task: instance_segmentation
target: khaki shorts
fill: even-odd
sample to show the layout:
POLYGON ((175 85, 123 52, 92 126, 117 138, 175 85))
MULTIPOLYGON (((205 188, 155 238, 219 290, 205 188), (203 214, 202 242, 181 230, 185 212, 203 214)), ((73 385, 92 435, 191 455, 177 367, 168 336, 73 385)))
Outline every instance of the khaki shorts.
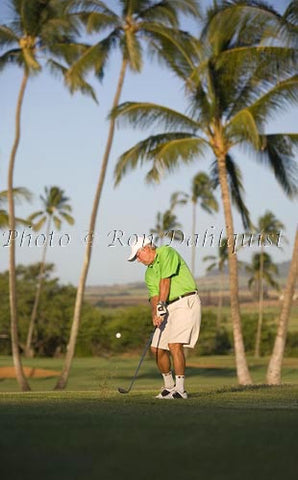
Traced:
POLYGON ((198 339, 201 321, 201 303, 198 295, 194 294, 183 298, 167 306, 169 314, 160 327, 156 329, 151 345, 151 346, 165 350, 169 350, 168 343, 180 343, 189 348, 194 348, 195 345, 198 339))

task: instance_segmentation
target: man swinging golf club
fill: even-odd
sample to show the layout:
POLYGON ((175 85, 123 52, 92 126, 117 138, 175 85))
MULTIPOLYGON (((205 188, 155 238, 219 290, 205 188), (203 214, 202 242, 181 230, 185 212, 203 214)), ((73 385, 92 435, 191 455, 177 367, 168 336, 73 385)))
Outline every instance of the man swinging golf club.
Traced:
POLYGON ((185 378, 185 357, 183 347, 194 348, 198 339, 201 320, 201 306, 195 281, 188 267, 182 257, 174 248, 167 246, 156 247, 151 241, 149 237, 143 236, 137 236, 136 241, 132 247, 128 261, 137 260, 146 266, 145 281, 148 289, 152 311, 152 321, 156 328, 151 345, 151 349, 156 358, 157 365, 164 381, 164 385, 156 398, 163 399, 184 399, 188 397, 184 384, 185 378), (175 374, 175 382, 171 369, 170 353, 172 357, 175 374))

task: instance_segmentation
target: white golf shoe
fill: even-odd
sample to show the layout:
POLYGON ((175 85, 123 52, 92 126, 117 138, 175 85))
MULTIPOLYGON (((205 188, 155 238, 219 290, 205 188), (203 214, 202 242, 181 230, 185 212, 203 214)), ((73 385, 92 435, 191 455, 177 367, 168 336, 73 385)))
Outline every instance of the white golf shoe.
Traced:
POLYGON ((171 399, 187 399, 188 397, 188 395, 186 391, 182 392, 177 390, 174 390, 171 394, 171 399))
POLYGON ((175 391, 175 387, 174 387, 171 389, 167 389, 164 387, 163 387, 160 392, 155 398, 160 399, 170 399, 172 395, 175 391))

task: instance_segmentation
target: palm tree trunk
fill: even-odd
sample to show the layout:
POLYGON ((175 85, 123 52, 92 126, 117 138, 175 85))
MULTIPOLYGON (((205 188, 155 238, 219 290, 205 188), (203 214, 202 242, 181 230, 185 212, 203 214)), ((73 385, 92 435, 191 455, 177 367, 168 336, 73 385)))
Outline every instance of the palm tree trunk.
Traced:
MULTIPOLYGON (((64 389, 67 383, 73 359, 80 321, 81 312, 87 276, 88 274, 92 251, 92 240, 89 240, 86 245, 85 256, 76 296, 73 320, 71 330, 70 337, 68 345, 63 369, 61 374, 55 387, 56 390, 64 389)), ((110 124, 107 142, 102 162, 102 164, 90 219, 89 230, 89 236, 93 236, 95 229, 97 214, 106 172, 110 153, 113 141, 115 126, 115 119, 111 119, 110 124)), ((116 108, 119 102, 127 66, 127 60, 123 59, 122 63, 116 91, 112 107, 116 108)))
POLYGON ((229 188, 227 178, 225 155, 217 156, 218 163, 220 186, 221 184, 221 193, 224 211, 226 227, 226 233, 228 241, 229 282, 230 284, 231 306, 231 311, 233 326, 233 330, 235 357, 238 382, 243 385, 252 384, 252 381, 246 359, 242 331, 238 291, 238 268, 236 251, 233 251, 234 231, 229 188))
POLYGON ((268 366, 266 378, 268 384, 277 385, 281 383, 281 370, 286 340, 290 312, 297 278, 298 268, 298 230, 297 228, 292 259, 288 275, 283 304, 276 337, 272 355, 268 366))
MULTIPOLYGON (((9 249, 9 278, 10 300, 11 332, 12 352, 17 381, 22 391, 29 391, 30 387, 25 376, 23 371, 19 349, 18 323, 17 310, 16 277, 15 264, 15 242, 12 238, 9 249)), ((21 133, 21 112, 24 95, 28 79, 28 72, 24 71, 23 77, 18 98, 15 123, 15 138, 10 157, 8 173, 8 190, 7 194, 8 200, 9 222, 9 227, 13 238, 16 224, 15 221, 15 214, 13 190, 13 178, 15 161, 21 133)))
POLYGON ((197 203, 193 202, 193 206, 192 225, 192 235, 193 241, 192 246, 192 250, 191 269, 192 273, 195 278, 195 265, 196 247, 195 237, 196 223, 196 204, 197 203))
POLYGON ((34 351, 31 346, 32 342, 33 332, 35 324, 37 313, 40 298, 43 282, 43 277, 45 265, 46 253, 47 253, 48 241, 51 223, 51 217, 49 217, 47 225, 46 234, 46 241, 43 249, 43 253, 41 261, 39 274, 34 303, 29 324, 28 332, 27 337, 25 349, 25 357, 34 357, 34 351))
POLYGON ((223 272, 221 269, 220 274, 220 285, 219 296, 217 314, 217 322, 216 327, 218 333, 220 328, 221 322, 222 311, 223 299, 223 272))
POLYGON ((260 269, 259 267, 259 295, 258 316, 258 320, 257 331, 255 347, 255 358, 259 358, 260 356, 260 349, 261 337, 263 318, 263 299, 264 295, 263 282, 264 260, 263 249, 263 244, 261 241, 260 269))

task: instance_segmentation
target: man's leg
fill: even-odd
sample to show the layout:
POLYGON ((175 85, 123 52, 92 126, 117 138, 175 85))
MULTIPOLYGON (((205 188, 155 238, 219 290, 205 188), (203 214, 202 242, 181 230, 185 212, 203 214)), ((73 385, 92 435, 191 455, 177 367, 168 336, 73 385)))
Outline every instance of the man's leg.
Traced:
POLYGON ((168 373, 170 371, 171 367, 169 352, 165 350, 159 348, 151 347, 151 350, 155 357, 158 368, 161 373, 164 374, 168 373))
POLYGON ((175 370, 176 388, 175 386, 176 391, 173 395, 174 398, 187 398, 187 394, 184 387, 185 373, 185 357, 183 348, 183 344, 179 343, 173 343, 168 345, 173 358, 174 370, 175 370))
POLYGON ((162 375, 164 382, 164 388, 158 396, 157 394, 157 398, 166 398, 171 392, 173 390, 175 385, 171 370, 171 366, 170 357, 168 350, 161 349, 159 348, 151 347, 152 352, 155 356, 157 365, 159 370, 162 375))
POLYGON ((185 357, 183 348, 183 344, 179 343, 172 343, 168 345, 173 359, 173 363, 175 372, 175 374, 180 376, 184 376, 185 372, 185 357))

